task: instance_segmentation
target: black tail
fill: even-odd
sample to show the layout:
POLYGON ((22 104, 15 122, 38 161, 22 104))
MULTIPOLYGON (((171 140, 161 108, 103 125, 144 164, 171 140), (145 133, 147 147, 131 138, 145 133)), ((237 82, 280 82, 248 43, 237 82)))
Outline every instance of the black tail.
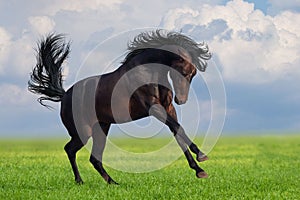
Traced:
POLYGON ((63 62, 67 57, 70 51, 70 43, 65 43, 64 36, 60 34, 57 35, 53 34, 49 34, 46 38, 42 40, 38 46, 37 53, 37 63, 32 72, 30 76, 30 80, 28 82, 28 90, 34 93, 45 95, 37 99, 40 104, 47 107, 47 105, 43 103, 44 100, 48 100, 56 102, 60 102, 65 92, 62 85, 62 68, 61 66, 63 62))

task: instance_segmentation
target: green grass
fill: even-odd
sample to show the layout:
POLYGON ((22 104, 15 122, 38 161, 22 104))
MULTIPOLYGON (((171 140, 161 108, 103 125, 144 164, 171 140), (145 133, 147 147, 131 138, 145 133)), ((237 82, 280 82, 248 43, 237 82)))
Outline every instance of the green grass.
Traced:
MULTIPOLYGON (((85 184, 80 186, 75 184, 71 169, 63 148, 66 141, 62 140, 39 140, 27 141, 1 140, 0 145, 0 199, 194 199, 300 199, 300 135, 293 136, 284 136, 222 137, 209 155, 210 159, 201 165, 210 176, 206 179, 197 179, 193 170, 189 169, 186 161, 183 156, 167 167, 151 173, 127 173, 107 168, 108 173, 121 185, 107 185, 89 163, 89 152, 83 148, 78 155, 78 166, 85 184)), ((117 140, 116 143, 124 148, 138 152, 143 152, 146 146, 149 150, 159 148, 167 139, 139 143, 128 140, 117 140)), ((201 144, 200 140, 196 140, 197 144, 201 144)))

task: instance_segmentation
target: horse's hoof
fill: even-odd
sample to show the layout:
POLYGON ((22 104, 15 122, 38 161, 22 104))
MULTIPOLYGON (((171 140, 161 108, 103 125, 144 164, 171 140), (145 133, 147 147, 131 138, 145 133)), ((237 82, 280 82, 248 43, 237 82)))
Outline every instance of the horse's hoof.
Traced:
POLYGON ((197 173, 196 172, 196 176, 199 178, 208 178, 208 174, 204 171, 202 171, 197 173))
POLYGON ((81 179, 79 180, 75 180, 76 184, 81 185, 85 184, 84 183, 81 179))
POLYGON ((197 161, 200 162, 202 162, 208 160, 208 157, 204 154, 200 155, 197 156, 197 161))
POLYGON ((114 181, 112 181, 107 183, 110 185, 118 185, 120 184, 114 181))
POLYGON ((111 185, 119 185, 119 183, 118 183, 112 179, 110 178, 107 183, 111 185))

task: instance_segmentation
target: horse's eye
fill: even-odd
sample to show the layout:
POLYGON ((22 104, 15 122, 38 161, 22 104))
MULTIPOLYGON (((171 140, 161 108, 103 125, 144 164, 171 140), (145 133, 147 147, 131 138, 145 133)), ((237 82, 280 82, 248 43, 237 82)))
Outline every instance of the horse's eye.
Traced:
POLYGON ((179 58, 179 62, 183 62, 185 60, 183 58, 179 58))

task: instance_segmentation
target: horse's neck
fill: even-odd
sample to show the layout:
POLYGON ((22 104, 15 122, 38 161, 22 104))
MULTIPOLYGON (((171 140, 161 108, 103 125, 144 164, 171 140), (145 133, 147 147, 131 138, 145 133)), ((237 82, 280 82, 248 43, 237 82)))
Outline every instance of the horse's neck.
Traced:
POLYGON ((171 65, 171 57, 167 51, 154 49, 148 49, 138 55, 137 55, 130 60, 122 64, 114 73, 116 75, 120 78, 125 75, 126 79, 128 80, 128 84, 133 85, 142 85, 152 83, 165 86, 169 88, 168 73, 170 69, 171 65))

